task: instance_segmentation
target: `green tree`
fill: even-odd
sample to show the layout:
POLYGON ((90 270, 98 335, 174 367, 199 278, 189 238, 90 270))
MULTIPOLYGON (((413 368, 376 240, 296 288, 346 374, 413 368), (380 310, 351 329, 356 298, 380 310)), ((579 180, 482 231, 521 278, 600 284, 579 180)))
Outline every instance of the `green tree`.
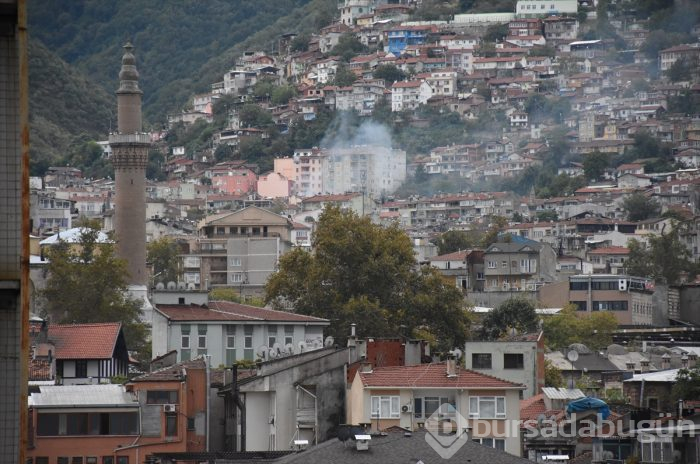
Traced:
POLYGON ((406 78, 406 74, 402 70, 391 64, 378 65, 373 72, 373 77, 377 79, 383 79, 388 85, 394 82, 401 81, 406 78))
POLYGON ((320 216, 313 242, 313 254, 296 248, 281 257, 278 271, 271 276, 266 285, 266 302, 278 308, 293 307, 296 312, 331 319, 331 334, 340 339, 346 337, 351 323, 357 323, 358 336, 411 336, 421 329, 430 333, 437 339, 439 348, 447 349, 463 344, 470 323, 460 292, 453 286, 444 281, 435 269, 425 268, 415 271, 415 259, 409 237, 397 225, 383 227, 372 223, 370 219, 336 207, 326 207, 320 216))
POLYGON ((282 86, 278 86, 273 89, 271 95, 271 103, 274 105, 283 105, 288 103, 290 99, 296 95, 296 90, 294 86, 288 85, 284 85, 282 86))
POLYGON ((166 237, 162 237, 147 244, 147 260, 152 266, 154 282, 178 282, 182 273, 181 269, 179 256, 181 251, 178 245, 172 238, 166 237))
POLYGON ((310 37, 308 34, 302 34, 297 36, 291 41, 290 46, 290 52, 302 52, 307 51, 309 47, 310 37))
POLYGON ((362 44, 352 33, 345 33, 339 37, 338 42, 330 52, 330 56, 339 56, 346 62, 350 61, 350 59, 368 50, 367 47, 362 44))
POLYGON ((252 127, 257 128, 266 127, 274 124, 272 117, 269 113, 259 106, 255 104, 244 104, 239 111, 239 115, 241 127, 252 127))
POLYGON ((491 218, 491 223, 489 228, 482 238, 481 243, 482 247, 486 248, 497 241, 500 234, 504 230, 508 223, 507 217, 499 216, 495 216, 491 218))
POLYGON ((537 217, 538 221, 544 222, 548 222, 557 221, 558 219, 558 214, 556 210, 548 209, 546 210, 537 212, 537 217))
POLYGON ((127 266, 125 261, 116 257, 113 243, 98 243, 99 229, 84 228, 77 242, 71 244, 61 241, 48 250, 47 255, 49 262, 47 266, 48 277, 45 289, 40 292, 43 302, 43 311, 50 319, 65 323, 86 323, 121 322, 128 347, 138 353, 138 359, 145 361, 150 360, 150 349, 147 343, 147 330, 140 320, 142 302, 128 296, 127 266))
POLYGON ((592 152, 592 153, 585 155, 583 162, 583 166, 586 179, 591 180, 597 180, 602 177, 609 164, 609 158, 608 154, 597 151, 592 152))
POLYGON ((689 252, 686 246, 681 240, 678 226, 667 232, 657 236, 649 236, 648 243, 646 247, 634 238, 627 243, 630 250, 625 266, 626 273, 630 275, 652 278, 658 281, 672 285, 678 283, 682 272, 687 272, 693 276, 697 273, 697 267, 691 262, 689 252))
POLYGON ((642 192, 636 192, 623 198, 622 207, 626 213, 629 221, 640 221, 656 217, 660 214, 661 208, 657 201, 652 198, 648 197, 642 192))
POLYGON ((617 321, 614 315, 608 312, 596 312, 589 314, 577 314, 575 305, 567 305, 557 314, 543 319, 543 329, 547 346, 553 350, 564 350, 570 345, 576 343, 582 343, 594 350, 603 349, 612 343, 612 333, 617 327, 617 321))
POLYGON ((209 301, 226 301, 258 307, 264 307, 265 304, 262 298, 252 297, 243 298, 238 291, 230 287, 216 287, 209 291, 209 301))
POLYGON ((461 250, 468 250, 478 245, 480 240, 479 234, 473 231, 449 230, 438 237, 435 241, 435 243, 438 247, 438 253, 442 255, 461 250))
POLYGON ((548 387, 560 388, 565 386, 565 383, 562 374, 561 370, 554 366, 550 360, 545 360, 545 386, 548 387))
POLYGON ((692 70, 697 68, 697 62, 694 66, 686 60, 678 59, 671 66, 667 71, 667 76, 671 82, 686 81, 692 79, 692 70))
POLYGON ((676 382, 673 387, 671 395, 674 401, 683 400, 697 400, 700 396, 700 367, 695 367, 691 369, 679 369, 676 379, 676 382))
POLYGON ((493 25, 488 27, 485 33, 481 39, 485 42, 498 42, 504 39, 508 34, 508 24, 500 24, 498 25, 493 25))
POLYGON ((521 334, 529 333, 537 331, 539 327, 539 322, 533 302, 521 297, 514 297, 505 301, 486 315, 482 321, 482 326, 479 334, 485 339, 496 340, 514 330, 521 334))
POLYGON ((343 87, 351 85, 358 77, 345 65, 341 63, 337 66, 334 80, 332 85, 343 87))

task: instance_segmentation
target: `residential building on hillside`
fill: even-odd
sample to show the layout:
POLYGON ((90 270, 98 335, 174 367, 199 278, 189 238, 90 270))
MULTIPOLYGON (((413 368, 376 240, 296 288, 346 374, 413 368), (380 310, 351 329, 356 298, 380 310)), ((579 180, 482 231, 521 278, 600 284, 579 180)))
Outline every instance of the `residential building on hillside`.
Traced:
POLYGON ((555 282, 556 268, 556 253, 548 243, 540 243, 525 239, 521 239, 513 242, 507 243, 497 242, 488 247, 484 253, 484 274, 486 281, 484 287, 485 291, 494 291, 531 290, 537 288, 546 282, 555 282))
POLYGON ((333 194, 343 194, 347 192, 365 192, 370 196, 377 198, 391 194, 406 180, 406 151, 375 145, 363 145, 344 148, 333 148, 325 149, 326 156, 322 165, 324 193, 333 194))
POLYGON ((545 349, 543 332, 511 336, 501 340, 493 341, 469 341, 465 343, 464 356, 465 368, 523 385, 527 387, 522 391, 523 398, 529 398, 540 393, 545 384, 545 349))
POLYGON ((433 26, 397 26, 386 31, 387 39, 387 44, 386 51, 395 55, 400 56, 406 47, 425 44, 429 33, 433 32, 433 26))
POLYGON ((414 80, 410 81, 397 82, 392 85, 391 92, 391 99, 392 111, 396 112, 415 109, 420 105, 425 104, 432 95, 432 88, 424 81, 414 80))
POLYGON ((71 228, 74 204, 74 201, 56 198, 55 193, 52 193, 44 191, 32 190, 30 197, 30 203, 31 221, 33 228, 32 233, 41 236, 65 231, 71 228))
POLYGON ((294 151, 293 159, 294 169, 294 177, 290 177, 294 182, 293 192, 297 196, 302 198, 320 194, 324 192, 322 165, 325 155, 316 147, 311 149, 298 149, 294 151))
POLYGON ((578 0, 518 0, 516 7, 516 13, 519 18, 527 18, 542 17, 555 15, 570 14, 575 15, 578 11, 578 0))
POLYGON ((279 257, 291 248, 291 223, 287 218, 255 206, 249 206, 237 211, 223 213, 205 218, 199 225, 199 238, 191 244, 190 254, 183 256, 184 281, 188 284, 193 284, 196 289, 206 289, 219 286, 230 286, 239 290, 242 295, 262 295, 263 288, 269 276, 276 270, 279 257))
POLYGON ((652 325, 655 311, 661 311, 655 308, 653 303, 654 283, 648 279, 624 275, 599 274, 569 276, 568 281, 543 286, 540 290, 540 302, 547 307, 561 307, 570 303, 576 305, 577 309, 582 314, 598 311, 611 311, 620 325, 625 326, 652 325))
POLYGON ((484 254, 483 250, 464 250, 428 258, 429 265, 436 268, 447 282, 455 286, 463 291, 483 291, 484 279, 484 263, 483 258, 484 254))
POLYGON ((674 46, 660 51, 659 54, 659 67, 662 72, 668 71, 675 62, 681 60, 689 64, 694 63, 696 67, 700 60, 700 43, 688 44, 674 46))
POLYGON ((284 353, 299 353, 323 347, 323 330, 331 324, 328 320, 284 311, 279 311, 222 301, 211 301, 206 304, 158 304, 154 310, 152 328, 152 346, 153 357, 159 357, 176 349, 178 361, 186 361, 202 355, 209 355, 213 366, 229 366, 239 360, 254 361, 258 359, 273 359, 284 353))
POLYGON ((367 215, 373 212, 374 204, 373 200, 367 195, 359 192, 352 192, 341 194, 317 195, 306 198, 302 200, 302 211, 311 213, 316 212, 320 213, 326 205, 330 205, 337 206, 344 210, 350 210, 361 216, 367 215))
POLYGON ((396 426, 411 430, 431 427, 430 418, 439 408, 444 418, 455 422, 456 430, 470 429, 470 438, 486 446, 504 451, 520 457, 520 441, 518 433, 505 433, 508 422, 519 420, 519 393, 525 386, 459 367, 453 358, 444 363, 435 363, 412 366, 374 367, 368 364, 358 371, 351 383, 347 398, 347 421, 352 424, 367 424, 375 431, 386 430, 396 426), (490 421, 489 433, 471 425, 473 420, 490 421))

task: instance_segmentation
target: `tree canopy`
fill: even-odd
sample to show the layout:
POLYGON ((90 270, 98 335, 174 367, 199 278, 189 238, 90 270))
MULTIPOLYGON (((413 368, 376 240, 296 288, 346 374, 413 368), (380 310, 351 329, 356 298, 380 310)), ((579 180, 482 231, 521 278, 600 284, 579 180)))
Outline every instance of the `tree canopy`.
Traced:
POLYGON ((567 305, 557 314, 543 319, 543 328, 546 346, 554 350, 563 350, 573 343, 582 343, 594 350, 599 350, 605 348, 612 343, 612 333, 617 327, 617 321, 614 315, 608 312, 595 312, 578 316, 574 305, 567 305))
POLYGON ((45 288, 40 294, 44 301, 42 307, 46 316, 61 323, 84 323, 121 322, 123 327, 128 347, 138 353, 138 359, 150 360, 150 349, 146 342, 148 332, 140 320, 142 302, 128 296, 127 269, 125 261, 115 257, 113 243, 98 243, 99 230, 85 227, 77 243, 71 244, 61 241, 51 247, 47 252, 48 264, 48 277, 45 288))
POLYGON ((534 332, 538 330, 539 326, 539 322, 533 302, 524 298, 518 297, 514 297, 507 300, 486 315, 482 321, 481 336, 486 339, 496 340, 508 334, 510 330, 514 330, 521 334, 534 332))
POLYGON ((478 245, 481 238, 478 232, 470 232, 458 230, 450 230, 440 235, 435 241, 436 246, 437 244, 439 256, 457 251, 470 249, 478 245))
POLYGON ((162 237, 147 244, 147 260, 152 266, 153 278, 154 282, 178 282, 181 274, 180 262, 179 258, 180 250, 176 242, 172 239, 168 237, 162 237))
POLYGON ((648 244, 646 245, 634 239, 628 242, 629 253, 628 259, 625 263, 625 272, 630 275, 650 278, 670 284, 677 284, 682 272, 688 272, 691 276, 697 273, 697 266, 691 262, 689 252, 685 244, 680 240, 677 226, 671 230, 658 236, 652 235, 648 237, 648 244))
POLYGON ((633 221, 641 221, 651 218, 658 217, 661 210, 659 203, 655 200, 646 196, 643 192, 636 192, 627 196, 623 200, 622 206, 627 215, 628 220, 633 221))
POLYGON ((447 284, 434 268, 415 269, 416 262, 409 237, 397 226, 384 227, 372 223, 369 218, 361 217, 351 211, 343 211, 337 207, 326 207, 320 216, 313 242, 314 253, 298 249, 293 250, 280 258, 279 270, 270 277, 266 286, 266 302, 281 309, 292 307, 296 312, 331 319, 331 334, 339 339, 346 338, 351 323, 356 323, 358 336, 413 336, 417 333, 427 333, 434 338, 439 348, 448 350, 465 342, 470 321, 461 294, 454 285, 447 284))

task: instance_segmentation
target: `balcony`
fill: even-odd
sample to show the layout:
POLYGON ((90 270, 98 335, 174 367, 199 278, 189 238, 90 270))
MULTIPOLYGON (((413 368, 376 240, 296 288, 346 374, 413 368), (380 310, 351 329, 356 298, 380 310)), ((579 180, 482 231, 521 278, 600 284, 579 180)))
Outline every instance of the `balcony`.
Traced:
POLYGON ((147 133, 124 134, 118 133, 114 133, 109 135, 109 145, 130 144, 143 144, 150 145, 151 141, 151 135, 147 133))

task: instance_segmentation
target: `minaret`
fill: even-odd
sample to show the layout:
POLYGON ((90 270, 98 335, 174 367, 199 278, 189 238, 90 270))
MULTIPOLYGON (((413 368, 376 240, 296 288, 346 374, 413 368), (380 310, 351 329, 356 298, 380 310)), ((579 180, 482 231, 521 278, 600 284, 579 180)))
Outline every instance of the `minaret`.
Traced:
POLYGON ((129 42, 123 47, 125 51, 119 76, 120 81, 119 88, 116 92, 118 101, 118 132, 109 135, 109 141, 112 148, 112 160, 115 171, 116 198, 114 223, 117 244, 116 248, 117 256, 127 261, 129 274, 128 283, 132 286, 147 286, 146 265, 146 224, 145 175, 151 136, 142 132, 141 99, 142 93, 138 85, 139 75, 135 65, 135 58, 132 52, 133 47, 129 42))

